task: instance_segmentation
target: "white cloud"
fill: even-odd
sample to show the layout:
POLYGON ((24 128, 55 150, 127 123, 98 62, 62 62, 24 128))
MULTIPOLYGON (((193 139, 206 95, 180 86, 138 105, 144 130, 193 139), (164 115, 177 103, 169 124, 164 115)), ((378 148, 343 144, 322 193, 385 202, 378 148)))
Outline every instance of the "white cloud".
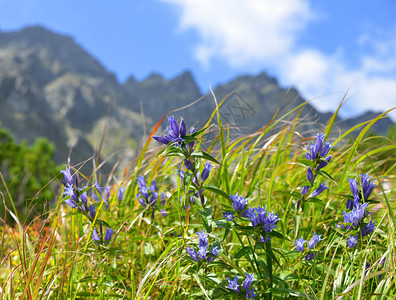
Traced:
POLYGON ((199 33, 201 40, 196 50, 195 54, 201 63, 208 65, 215 56, 224 57, 232 66, 238 66, 258 60, 266 60, 281 56, 289 51, 295 42, 296 34, 305 27, 311 16, 307 1, 303 0, 263 0, 259 1, 253 0, 240 1, 236 0, 165 0, 165 2, 176 4, 181 11, 181 17, 180 26, 182 30, 195 29, 199 33))
MULTIPOLYGON (((369 109, 379 112, 396 106, 396 39, 387 37, 381 39, 363 34, 357 41, 364 55, 357 53, 357 63, 354 68, 347 67, 346 58, 342 48, 334 54, 326 54, 314 48, 303 47, 297 43, 301 34, 310 21, 320 16, 310 8, 308 0, 248 0, 244 1, 232 0, 162 0, 175 5, 180 9, 180 30, 194 29, 201 37, 195 49, 195 57, 208 69, 213 59, 222 59, 234 67, 252 67, 271 68, 276 72, 282 84, 296 86, 307 99, 319 98, 313 102, 320 111, 334 110, 348 90, 348 100, 341 112, 346 116, 355 115, 369 109)), ((391 36, 395 36, 396 29, 391 36)))

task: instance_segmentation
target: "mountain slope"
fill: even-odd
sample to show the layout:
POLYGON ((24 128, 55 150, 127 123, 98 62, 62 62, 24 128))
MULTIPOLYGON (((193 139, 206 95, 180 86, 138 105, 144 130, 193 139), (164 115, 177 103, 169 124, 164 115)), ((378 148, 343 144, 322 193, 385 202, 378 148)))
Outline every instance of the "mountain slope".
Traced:
MULTIPOLYGON (((56 162, 65 162, 72 148, 72 163, 77 163, 88 159, 97 151, 103 132, 107 132, 101 154, 103 159, 109 159, 114 162, 121 156, 127 153, 126 159, 131 159, 143 137, 145 130, 149 129, 172 109, 175 116, 183 116, 189 126, 199 127, 204 125, 215 107, 214 100, 210 93, 203 95, 190 72, 186 71, 172 79, 168 80, 157 74, 153 74, 143 81, 138 81, 131 77, 123 84, 118 83, 114 75, 106 70, 103 65, 67 36, 54 33, 42 27, 28 27, 18 32, 0 32, 0 122, 19 140, 26 139, 30 144, 38 137, 45 136, 56 145, 55 158, 56 162), (201 100, 184 110, 179 109, 197 100, 201 100), (117 151, 121 151, 119 156, 111 156, 117 151)), ((295 88, 287 89, 280 87, 276 79, 269 77, 265 72, 255 76, 249 75, 237 77, 229 82, 217 86, 213 89, 219 103, 224 97, 225 101, 220 110, 222 116, 239 134, 263 127, 279 109, 279 117, 304 102, 295 88)), ((331 115, 318 112, 307 102, 301 115, 305 117, 301 131, 318 130, 318 123, 325 123, 331 115)), ((337 121, 341 128, 349 127, 375 116, 372 112, 358 118, 337 121)), ((388 118, 378 123, 374 130, 383 135, 392 123, 388 118)))

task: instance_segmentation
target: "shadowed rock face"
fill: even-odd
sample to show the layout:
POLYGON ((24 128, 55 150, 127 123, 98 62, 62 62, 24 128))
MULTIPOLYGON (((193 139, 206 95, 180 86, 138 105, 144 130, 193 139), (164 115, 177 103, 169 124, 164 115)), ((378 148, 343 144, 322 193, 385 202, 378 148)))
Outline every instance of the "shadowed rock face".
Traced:
MULTIPOLYGON (((143 81, 138 81, 131 77, 122 85, 118 83, 114 75, 106 70, 103 65, 67 36, 54 33, 42 27, 28 27, 18 32, 0 32, 0 120, 3 127, 8 128, 17 140, 26 139, 30 144, 36 137, 45 136, 56 145, 55 161, 65 162, 71 148, 73 148, 72 163, 80 162, 92 156, 106 127, 105 146, 102 150, 102 158, 107 158, 117 151, 129 151, 127 157, 132 157, 133 151, 142 140, 145 129, 149 129, 171 110, 185 106, 202 97, 198 103, 181 111, 174 112, 174 116, 184 116, 188 125, 202 126, 216 106, 210 94, 203 95, 190 72, 186 71, 172 79, 168 80, 157 74, 153 74, 143 81), (142 118, 142 109, 146 117, 142 118)), ((217 86, 214 90, 218 102, 226 98, 224 105, 221 111, 222 117, 231 124, 251 131, 263 127, 279 108, 279 116, 304 102, 295 88, 287 89, 281 88, 276 80, 264 73, 254 76, 241 76, 227 83, 217 86)), ((328 120, 329 114, 318 113, 313 107, 308 104, 303 109, 302 116, 308 116, 304 130, 317 130, 317 125, 309 123, 313 121, 323 123, 328 120)), ((349 127, 374 117, 374 113, 368 113, 361 117, 344 121, 337 119, 341 127, 345 126, 349 127)), ((378 123, 374 129, 378 134, 384 134, 392 123, 388 118, 378 123)))

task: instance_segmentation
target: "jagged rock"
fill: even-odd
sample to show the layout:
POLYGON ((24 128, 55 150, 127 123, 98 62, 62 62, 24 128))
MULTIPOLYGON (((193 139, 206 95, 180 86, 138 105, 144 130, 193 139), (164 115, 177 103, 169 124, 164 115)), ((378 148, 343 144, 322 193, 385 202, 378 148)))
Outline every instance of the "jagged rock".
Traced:
MULTIPOLYGON (((140 82, 131 76, 124 84, 118 83, 114 75, 106 70, 104 66, 81 47, 70 37, 52 32, 40 26, 35 26, 12 32, 0 32, 0 120, 3 126, 9 129, 18 141, 25 138, 30 144, 38 137, 45 136, 55 144, 55 161, 65 163, 72 148, 72 163, 77 163, 92 157, 99 148, 99 143, 105 131, 105 138, 101 153, 103 159, 109 159, 111 163, 124 156, 129 161, 143 138, 143 134, 170 111, 186 106, 199 99, 198 103, 172 113, 176 116, 183 116, 189 126, 203 126, 215 108, 215 103, 210 93, 203 95, 190 72, 186 71, 169 80, 155 73, 140 82)), ((237 77, 229 82, 217 86, 214 90, 218 103, 225 97, 225 102, 220 111, 224 120, 242 132, 256 130, 264 126, 272 117, 279 107, 279 117, 305 101, 294 88, 281 88, 276 80, 264 72, 255 76, 249 75, 237 77)), ((318 113, 308 102, 300 115, 305 117, 304 125, 299 129, 316 131, 319 124, 327 121, 331 114, 318 113)), ((351 126, 375 117, 375 113, 368 113, 360 117, 343 121, 338 118, 337 123, 340 127, 351 126)), ((384 134, 389 126, 393 124, 389 118, 377 123, 373 128, 378 134, 384 134)))

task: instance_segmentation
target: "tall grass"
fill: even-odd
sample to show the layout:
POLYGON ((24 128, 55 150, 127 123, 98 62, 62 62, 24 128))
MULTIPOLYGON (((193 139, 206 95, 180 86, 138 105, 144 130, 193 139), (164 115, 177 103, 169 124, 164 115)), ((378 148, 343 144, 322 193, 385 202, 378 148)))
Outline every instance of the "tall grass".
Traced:
MULTIPOLYGON (((254 273, 253 287, 256 299, 392 299, 396 296, 395 263, 395 156, 396 142, 382 137, 365 136, 372 126, 381 116, 336 136, 333 117, 325 128, 318 127, 317 132, 325 131, 333 147, 330 151, 333 159, 317 176, 311 191, 324 181, 329 188, 316 197, 308 198, 299 203, 302 185, 307 185, 307 169, 310 165, 303 146, 315 140, 316 132, 304 132, 300 116, 301 106, 279 118, 274 118, 259 131, 231 139, 229 124, 222 124, 220 113, 215 111, 211 118, 216 117, 218 126, 213 126, 195 137, 195 167, 202 174, 204 163, 211 160, 213 167, 207 180, 200 186, 203 197, 190 198, 196 191, 195 183, 183 165, 183 155, 173 146, 160 146, 152 138, 159 126, 154 129, 135 160, 125 169, 118 180, 111 176, 109 197, 98 194, 94 187, 99 174, 79 174, 80 181, 87 186, 88 202, 96 205, 96 218, 91 220, 63 202, 65 196, 60 192, 55 206, 44 215, 29 224, 22 224, 11 207, 7 209, 17 223, 16 227, 1 226, 0 273, 0 299, 7 299, 237 299, 246 298, 242 285, 246 275, 254 273), (343 211, 347 211, 345 202, 352 197, 347 178, 360 178, 361 173, 370 174, 376 186, 370 199, 365 219, 375 221, 375 231, 360 239, 355 247, 348 247, 349 231, 338 226, 344 222, 343 211), (237 194, 248 199, 248 206, 265 208, 279 218, 273 231, 268 232, 269 242, 260 242, 260 229, 252 226, 248 217, 227 221, 222 212, 229 211, 236 215, 230 195, 237 194), (143 206, 137 199, 141 193, 137 180, 137 176, 143 176, 148 185, 156 179, 159 194, 164 193, 167 203, 163 206, 158 199, 156 206, 143 206), (194 261, 187 252, 187 247, 198 249, 199 238, 197 231, 208 233, 208 243, 220 250, 211 262, 201 259, 194 261), (92 228, 98 228, 99 219, 114 231, 110 242, 92 240, 92 228), (295 241, 302 236, 308 242, 315 231, 322 239, 312 250, 297 251, 295 241), (236 275, 239 279, 240 292, 236 293, 229 285, 236 275), (212 140, 207 140, 207 131, 218 131, 212 140), (120 188, 126 188, 120 202, 117 196, 120 188), (186 171, 184 178, 176 174, 177 169, 186 171), (298 116, 290 122, 286 116, 293 113, 298 116), (356 139, 349 139, 360 129, 356 139), (92 200, 95 193, 100 201, 92 200), (310 259, 306 259, 309 253, 315 254, 310 259)), ((2 190, 3 200, 11 195, 2 190)), ((71 173, 78 173, 79 166, 74 166, 71 173)), ((188 143, 194 139, 187 137, 188 143)))

